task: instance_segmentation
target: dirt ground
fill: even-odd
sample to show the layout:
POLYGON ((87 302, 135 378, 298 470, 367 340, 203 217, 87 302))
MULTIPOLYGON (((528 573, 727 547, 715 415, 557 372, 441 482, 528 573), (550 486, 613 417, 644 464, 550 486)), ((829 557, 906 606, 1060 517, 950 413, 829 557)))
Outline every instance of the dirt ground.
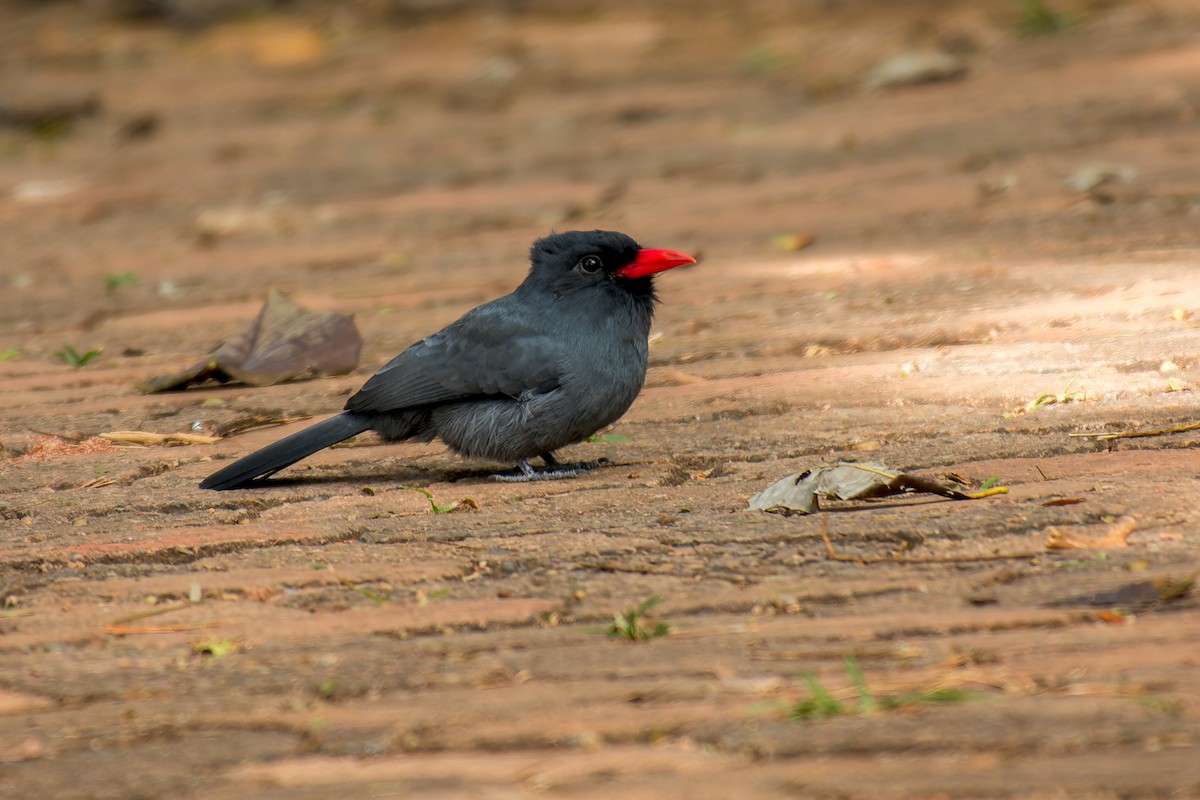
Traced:
POLYGON ((1200 6, 1184 0, 1062 2, 1063 30, 1010 2, 564 3, 384 2, 231 13, 212 3, 201 18, 122 20, 118 3, 4 3, 0 40, 0 598, 0 796, 7 798, 339 798, 1200 797, 1200 604, 1186 582, 1200 570, 1200 431, 1105 442, 1071 435, 1194 424, 1200 380, 1200 6), (497 466, 463 461, 436 444, 383 445, 372 439, 319 453, 259 490, 216 494, 196 487, 214 468, 281 436, 281 427, 258 427, 207 445, 119 447, 92 437, 104 432, 206 433, 246 419, 329 415, 392 354, 522 279, 529 242, 552 229, 609 228, 702 256, 699 266, 663 275, 646 390, 608 434, 561 455, 614 462, 582 479, 514 486, 486 479, 497 466), (136 383, 192 364, 253 318, 270 286, 311 308, 354 313, 366 345, 353 375, 266 388, 214 387, 147 397, 136 383), (787 517, 746 510, 748 497, 784 475, 840 459, 874 460, 925 476, 998 481, 1009 493, 960 503, 926 495, 832 504, 818 515, 787 517), (936 48, 967 71, 931 84, 872 89, 872 69, 894 55, 936 48), (654 597, 671 634, 638 643, 605 636, 615 615, 654 597), (55 358, 67 346, 101 355, 77 368, 55 358), (813 712, 814 685, 833 698, 813 712))

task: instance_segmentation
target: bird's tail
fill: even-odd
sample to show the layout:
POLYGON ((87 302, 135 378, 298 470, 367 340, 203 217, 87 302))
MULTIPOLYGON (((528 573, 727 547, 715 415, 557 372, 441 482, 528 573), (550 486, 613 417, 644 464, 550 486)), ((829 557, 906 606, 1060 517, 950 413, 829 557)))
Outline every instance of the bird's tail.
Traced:
POLYGON ((306 429, 271 444, 210 475, 200 485, 201 489, 224 490, 245 488, 258 478, 266 477, 296 462, 309 455, 371 428, 373 423, 372 415, 346 412, 311 426, 306 429))

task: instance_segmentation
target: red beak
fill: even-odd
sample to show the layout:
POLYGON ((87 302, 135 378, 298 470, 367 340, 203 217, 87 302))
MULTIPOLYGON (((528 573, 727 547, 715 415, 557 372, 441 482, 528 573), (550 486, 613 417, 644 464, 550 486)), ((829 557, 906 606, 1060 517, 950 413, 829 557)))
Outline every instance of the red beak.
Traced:
POLYGON ((645 277, 685 264, 696 263, 696 259, 688 255, 675 251, 660 249, 641 249, 632 263, 620 269, 613 271, 615 275, 629 279, 633 279, 645 277))

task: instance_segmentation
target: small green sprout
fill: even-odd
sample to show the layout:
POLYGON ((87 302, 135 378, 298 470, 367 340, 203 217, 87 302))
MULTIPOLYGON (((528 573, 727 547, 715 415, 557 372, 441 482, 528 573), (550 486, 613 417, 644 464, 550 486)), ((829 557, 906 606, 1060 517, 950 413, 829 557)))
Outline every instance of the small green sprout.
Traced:
POLYGON ((1062 404, 1079 401, 1085 398, 1085 394, 1082 390, 1072 391, 1072 387, 1080 377, 1078 375, 1070 380, 1062 392, 1056 395, 1051 393, 1041 395, 1034 400, 1026 407, 1026 411, 1032 411, 1042 406, 1056 404, 1062 404))
POLYGON ((809 721, 844 715, 867 715, 881 711, 891 711, 918 706, 966 702, 977 696, 972 691, 955 688, 933 688, 877 697, 869 687, 855 658, 847 656, 844 661, 844 667, 857 695, 857 703, 843 703, 835 698, 812 672, 807 672, 800 675, 808 687, 811 696, 794 704, 790 710, 790 718, 795 721, 809 721))
POLYGON ((426 489, 420 487, 402 486, 402 490, 414 491, 423 494, 428 500, 431 506, 432 511, 435 515, 440 514, 448 513, 460 507, 466 507, 478 509, 478 503, 469 497, 461 501, 454 501, 440 505, 436 502, 431 492, 426 489))
POLYGON ((1071 26, 1075 21, 1071 15, 1055 10, 1044 0, 1022 0, 1022 6, 1020 24, 1021 31, 1028 35, 1050 35, 1059 33, 1071 26))
POLYGON ((136 282, 138 277, 136 273, 129 271, 111 274, 105 276, 104 281, 104 285, 106 292, 111 293, 123 286, 136 282))
POLYGON ((1086 400, 1086 391, 1082 389, 1071 390, 1081 376, 1074 376, 1061 393, 1046 393, 1038 396, 1023 407, 1011 412, 1004 412, 1003 417, 1008 418, 1030 413, 1045 406, 1060 404, 1064 404, 1086 400))
POLYGON ((60 361, 77 369, 82 367, 101 355, 102 349, 93 349, 81 354, 69 345, 64 345, 64 348, 54 354, 60 361))
POLYGON ((644 618, 650 609, 662 602, 663 598, 656 596, 652 596, 635 607, 613 615, 613 620, 606 632, 609 638, 619 638, 631 641, 644 641, 665 636, 670 633, 670 626, 660 621, 649 627, 644 618))
POLYGON ((797 702, 790 711, 790 717, 795 721, 817 720, 842 715, 848 713, 843 705, 833 697, 814 674, 810 672, 800 675, 808 686, 811 696, 804 700, 797 702))

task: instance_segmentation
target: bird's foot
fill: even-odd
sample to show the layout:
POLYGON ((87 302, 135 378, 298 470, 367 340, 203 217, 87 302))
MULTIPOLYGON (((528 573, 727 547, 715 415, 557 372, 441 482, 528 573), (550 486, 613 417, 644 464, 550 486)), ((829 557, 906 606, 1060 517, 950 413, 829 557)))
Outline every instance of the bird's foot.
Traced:
POLYGON ((552 453, 547 452, 540 455, 547 469, 562 470, 572 470, 586 472, 603 466, 607 466, 611 464, 611 460, 606 457, 588 461, 564 463, 559 462, 552 453))
POLYGON ((489 476, 494 480, 506 482, 526 482, 542 480, 553 480, 578 477, 588 474, 591 470, 610 463, 607 458, 584 462, 563 463, 559 462, 551 456, 543 455, 542 457, 546 464, 544 468, 538 469, 529 464, 528 460, 523 459, 519 462, 517 470, 507 473, 499 473, 489 476))

